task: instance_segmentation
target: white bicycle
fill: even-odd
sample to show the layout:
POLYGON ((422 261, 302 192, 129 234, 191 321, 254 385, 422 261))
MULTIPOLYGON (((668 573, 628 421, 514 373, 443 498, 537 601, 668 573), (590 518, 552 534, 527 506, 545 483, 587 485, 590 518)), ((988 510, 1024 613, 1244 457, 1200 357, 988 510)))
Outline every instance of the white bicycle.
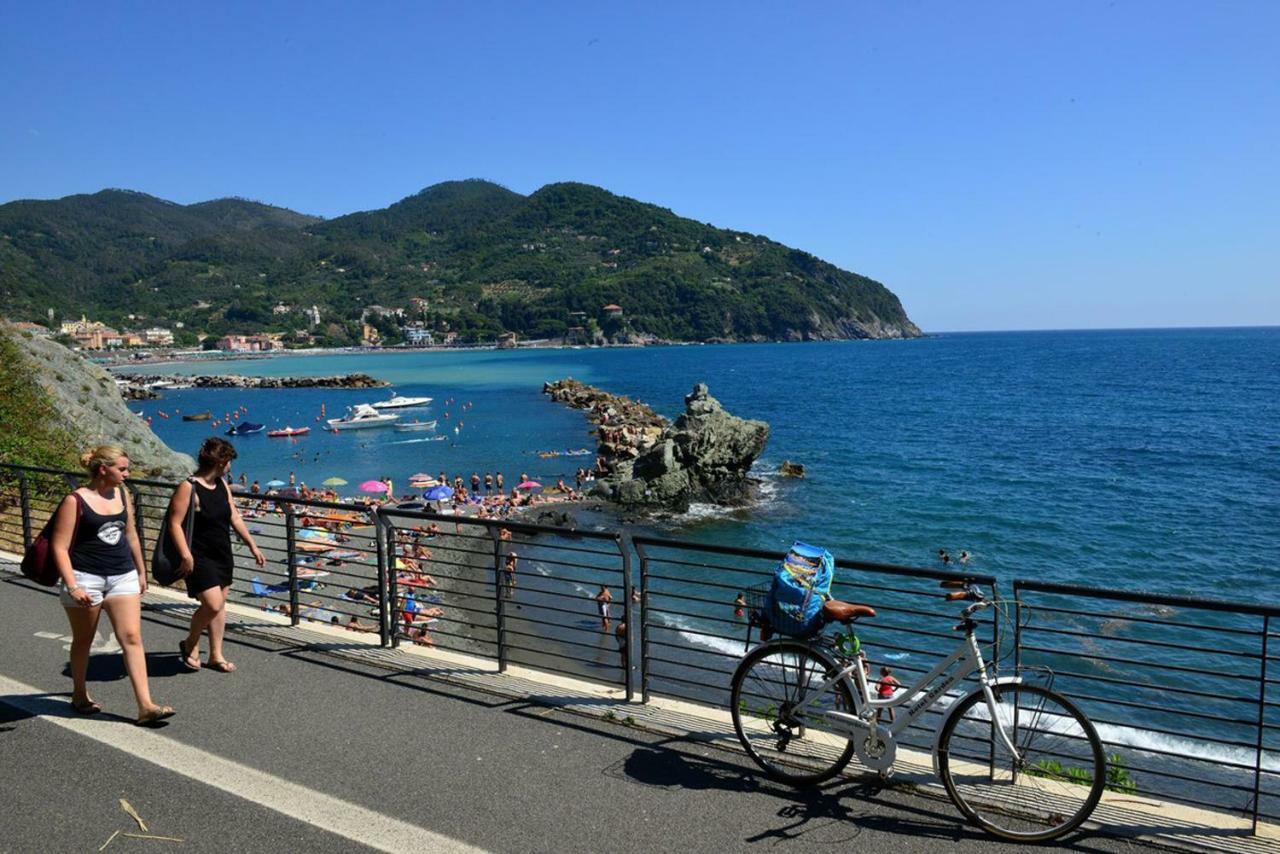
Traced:
MULTIPOLYGON (((836 776, 856 754, 861 764, 885 777, 892 773, 900 734, 936 704, 945 705, 932 748, 933 767, 954 804, 968 820, 1000 838, 1026 842, 1051 840, 1071 832, 1091 815, 1106 784, 1106 758, 1094 726, 1073 702, 1045 687, 1025 683, 1020 676, 991 678, 975 636, 975 613, 993 604, 973 582, 943 581, 947 600, 971 600, 954 629, 965 632, 959 648, 914 684, 890 698, 874 697, 852 629, 840 637, 817 634, 807 639, 778 638, 764 643, 744 655, 732 679, 731 711, 736 733, 750 757, 772 778, 796 786, 814 785, 836 776), (976 670, 979 685, 954 701, 949 692, 976 670), (890 725, 879 723, 888 710, 896 710, 890 725)), ((824 622, 851 625, 859 617, 875 617, 874 608, 830 600, 824 604, 824 622)))

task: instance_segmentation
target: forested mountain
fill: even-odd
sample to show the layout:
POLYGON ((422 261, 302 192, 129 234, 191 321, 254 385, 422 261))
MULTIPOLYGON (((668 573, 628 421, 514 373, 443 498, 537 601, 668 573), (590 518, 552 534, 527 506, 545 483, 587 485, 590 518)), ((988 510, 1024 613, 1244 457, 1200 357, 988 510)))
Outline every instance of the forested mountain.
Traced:
POLYGON ((919 336, 894 294, 880 284, 758 235, 716 228, 577 182, 551 184, 526 197, 484 180, 439 183, 386 208, 323 220, 255 202, 225 199, 184 206, 134 192, 111 190, 50 201, 18 201, 0 206, 0 310, 13 319, 44 320, 47 310, 123 324, 126 315, 161 325, 182 321, 189 330, 215 332, 305 329, 297 314, 273 314, 273 305, 320 306, 328 330, 360 316, 365 306, 406 307, 410 297, 422 297, 430 307, 418 318, 473 338, 489 338, 506 329, 528 337, 557 336, 578 322, 601 322, 608 334, 641 333, 688 341, 919 336), (611 302, 623 307, 623 318, 605 318, 600 309, 611 302))

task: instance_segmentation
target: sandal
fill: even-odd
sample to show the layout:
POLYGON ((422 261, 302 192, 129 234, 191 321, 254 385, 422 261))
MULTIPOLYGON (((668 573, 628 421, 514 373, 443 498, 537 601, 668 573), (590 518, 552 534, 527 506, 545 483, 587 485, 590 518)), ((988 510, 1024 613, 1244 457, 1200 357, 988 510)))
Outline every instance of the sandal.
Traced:
POLYGON ((237 669, 235 664, 229 661, 223 660, 216 661, 210 660, 204 663, 204 667, 221 673, 228 674, 233 672, 237 669))
POLYGON ((86 716, 90 716, 100 713, 103 708, 99 703, 90 699, 86 699, 82 701, 72 700, 71 705, 74 711, 78 714, 86 716))
POLYGON ((188 651, 186 641, 182 640, 179 644, 179 649, 181 657, 181 663, 184 669, 190 672, 197 672, 202 668, 197 657, 194 664, 188 651))
POLYGON ((161 721, 173 716, 177 712, 171 707, 166 705, 155 707, 139 716, 134 724, 141 727, 152 726, 161 721))

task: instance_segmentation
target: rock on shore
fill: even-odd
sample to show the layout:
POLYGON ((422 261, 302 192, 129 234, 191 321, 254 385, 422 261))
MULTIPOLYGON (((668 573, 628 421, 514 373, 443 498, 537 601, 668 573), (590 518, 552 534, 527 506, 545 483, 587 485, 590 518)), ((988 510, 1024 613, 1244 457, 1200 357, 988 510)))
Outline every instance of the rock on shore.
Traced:
POLYGON ((13 340, 21 345, 31 363, 32 375, 30 379, 39 384, 49 396, 56 414, 56 426, 70 433, 79 451, 101 443, 122 446, 133 462, 134 476, 185 476, 195 469, 195 462, 190 456, 173 451, 154 434, 146 423, 129 409, 119 393, 111 375, 102 368, 89 362, 80 355, 51 340, 22 334, 13 334, 13 340))
POLYGON ((707 386, 699 382, 685 399, 685 412, 672 424, 645 405, 621 396, 616 396, 571 379, 544 384, 544 392, 557 401, 588 411, 588 419, 598 425, 597 480, 590 493, 628 507, 684 511, 694 501, 734 506, 746 503, 753 495, 753 483, 747 474, 767 443, 770 428, 764 421, 741 419, 726 412, 718 400, 710 395, 707 386))
MULTIPOLYGON (((309 388, 313 387, 357 389, 385 387, 389 384, 362 373, 322 377, 252 377, 236 375, 204 375, 180 378, 196 387, 211 388, 267 388, 271 389, 286 388, 309 388)), ((119 373, 118 377, 129 381, 131 385, 144 387, 160 381, 171 381, 176 378, 171 375, 140 375, 119 373)))

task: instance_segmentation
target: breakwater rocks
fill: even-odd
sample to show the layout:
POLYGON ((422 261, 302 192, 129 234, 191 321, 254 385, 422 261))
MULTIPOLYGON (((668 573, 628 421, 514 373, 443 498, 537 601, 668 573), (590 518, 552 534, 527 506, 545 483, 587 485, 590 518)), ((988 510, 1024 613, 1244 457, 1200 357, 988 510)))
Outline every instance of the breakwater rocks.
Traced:
MULTIPOLYGON (((314 387, 356 389, 385 387, 389 384, 362 373, 355 373, 347 375, 320 377, 251 377, 235 375, 206 375, 182 378, 183 382, 195 387, 210 388, 242 388, 247 389, 310 388, 314 387)), ((172 382, 175 378, 171 376, 144 376, 120 373, 118 377, 129 381, 130 385, 151 388, 158 383, 172 382)))
POLYGON ((544 384, 544 392, 554 400, 587 411, 589 420, 595 423, 599 446, 596 464, 596 481, 589 494, 630 507, 682 511, 695 502, 734 506, 747 503, 753 496, 753 483, 747 473, 766 445, 770 429, 766 422, 733 417, 700 382, 685 399, 685 413, 671 423, 655 413, 647 405, 588 386, 572 379, 544 384))

